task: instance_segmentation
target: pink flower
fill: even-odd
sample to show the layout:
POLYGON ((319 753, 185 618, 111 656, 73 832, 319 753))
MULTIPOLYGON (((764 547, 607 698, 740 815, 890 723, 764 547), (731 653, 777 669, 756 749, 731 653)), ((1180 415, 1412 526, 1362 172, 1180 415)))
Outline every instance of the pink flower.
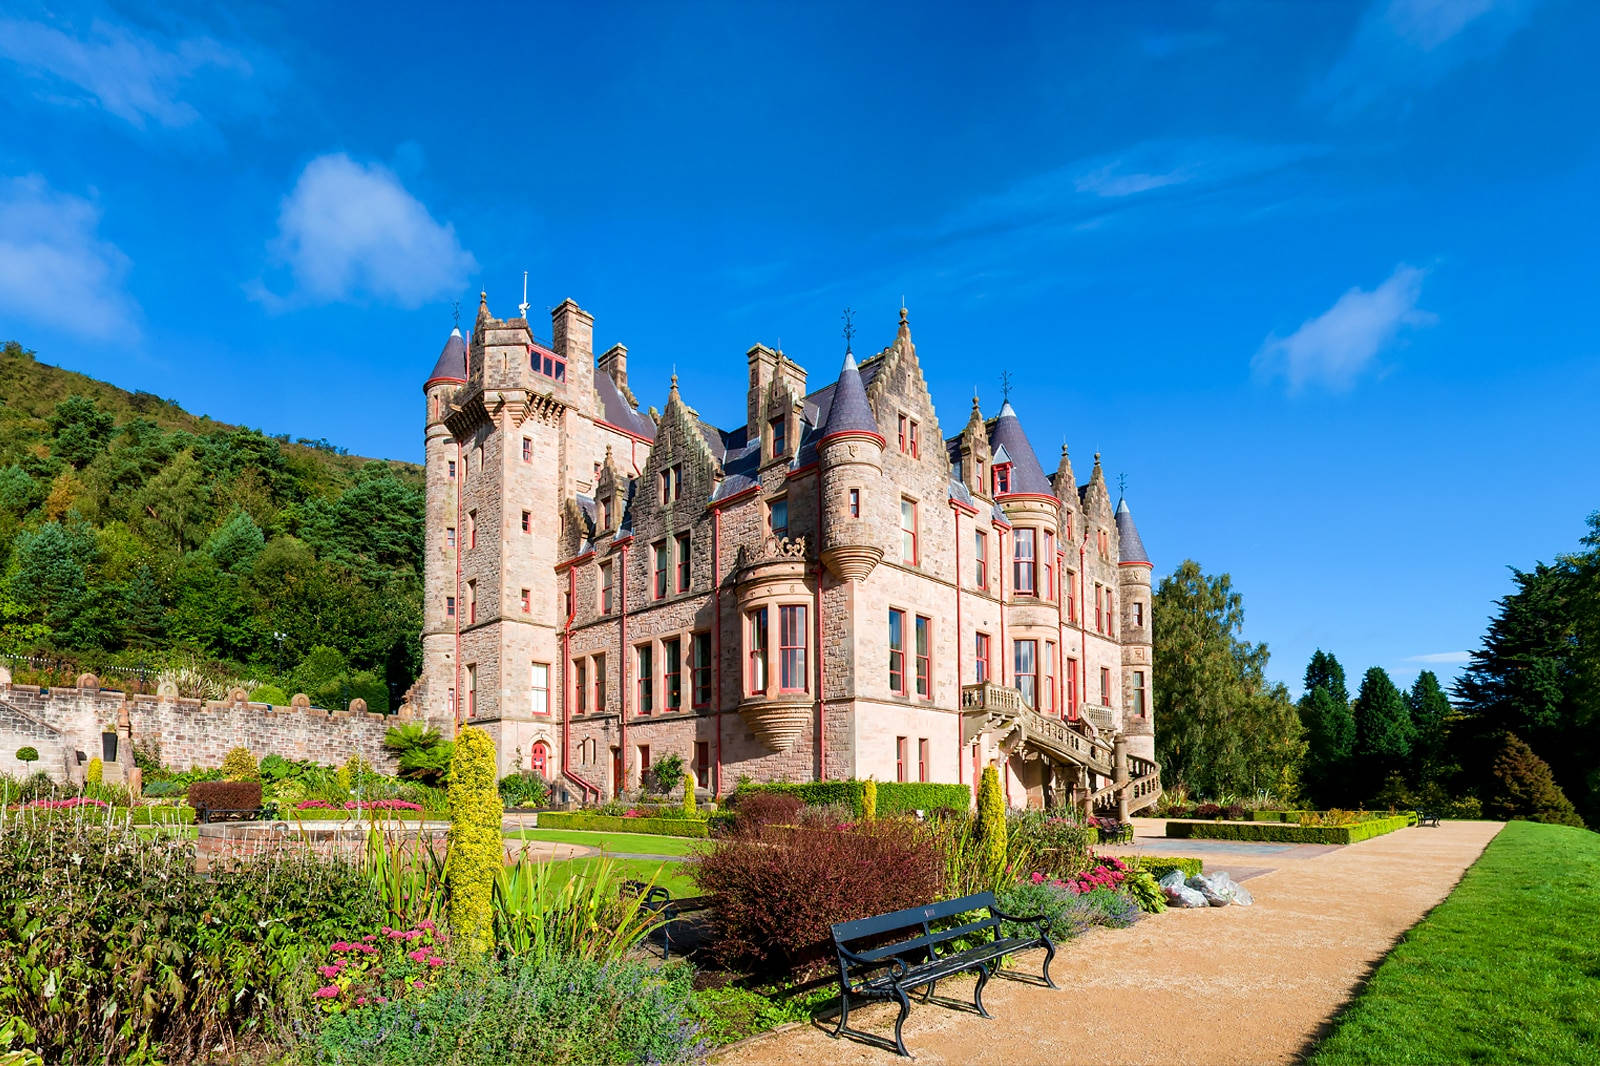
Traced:
POLYGON ((319 967, 317 971, 323 977, 330 980, 339 974, 341 967, 334 965, 326 965, 328 966, 319 967))
POLYGON ((1030 879, 1032 883, 1036 885, 1044 882, 1044 875, 1038 871, 1032 873, 1030 879))
POLYGON ((339 986, 330 984, 317 989, 313 996, 320 998, 327 999, 336 997, 340 994, 340 990, 339 986))
POLYGON ((363 996, 357 998, 356 1003, 359 1006, 364 1006, 367 1002, 367 997, 363 996))
POLYGON ((418 927, 423 930, 432 931, 436 928, 435 923, 430 919, 424 919, 419 923, 418 927))
POLYGON ((404 930, 386 929, 385 932, 389 939, 394 940, 398 940, 407 939, 407 934, 404 930))
POLYGON ((425 986, 425 982, 420 979, 415 979, 412 983, 413 987, 417 989, 423 989, 425 986))
POLYGON ((368 934, 362 937, 362 941, 365 943, 370 943, 376 939, 376 934, 368 934))
POLYGON ((423 963, 429 954, 428 950, 424 948, 419 948, 406 954, 412 961, 419 963, 423 963))
POLYGON ((445 959, 436 956, 432 956, 426 960, 426 964, 431 967, 437 967, 445 965, 445 959))

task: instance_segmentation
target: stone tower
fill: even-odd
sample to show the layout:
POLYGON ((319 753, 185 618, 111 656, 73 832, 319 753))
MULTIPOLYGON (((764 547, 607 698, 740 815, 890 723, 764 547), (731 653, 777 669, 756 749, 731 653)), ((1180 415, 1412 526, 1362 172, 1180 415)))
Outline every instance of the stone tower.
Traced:
POLYGON ((872 490, 881 482, 885 438, 880 434, 854 356, 848 350, 817 445, 822 472, 823 514, 821 556, 828 569, 843 582, 865 580, 884 555, 881 528, 892 521, 883 493, 872 490))
POLYGON ((457 485, 460 450, 445 422, 459 389, 466 384, 468 349, 458 327, 451 332, 425 385, 425 537, 423 627, 421 638, 424 662, 424 688, 428 695, 425 713, 431 725, 448 733, 452 730, 455 711, 455 616, 460 600, 457 578, 459 519, 457 485))
POLYGON ((1154 761, 1154 739, 1151 576, 1153 565, 1147 555, 1125 497, 1119 500, 1115 514, 1119 545, 1118 581, 1122 616, 1121 635, 1124 694, 1124 731, 1128 738, 1129 750, 1134 754, 1154 761))

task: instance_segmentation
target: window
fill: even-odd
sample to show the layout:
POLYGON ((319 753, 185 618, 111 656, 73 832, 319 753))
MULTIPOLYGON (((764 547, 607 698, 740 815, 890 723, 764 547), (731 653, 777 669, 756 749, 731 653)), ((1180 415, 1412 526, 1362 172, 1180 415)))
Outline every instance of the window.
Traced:
POLYGON ((1114 591, 1111 587, 1107 587, 1105 592, 1106 608, 1106 634, 1114 636, 1116 631, 1116 617, 1114 603, 1114 591))
POLYGON ((1073 538, 1074 519, 1072 514, 1069 510, 1064 516, 1064 537, 1066 541, 1070 543, 1073 538))
POLYGON ((1103 587, 1100 583, 1095 583, 1095 626, 1096 632, 1102 632, 1103 620, 1103 587))
POLYGON ((853 518, 860 518, 860 489, 851 488, 848 494, 849 512, 849 516, 853 518))
POLYGON ((457 540, 456 533, 456 528, 450 525, 446 530, 447 545, 451 548, 455 548, 457 540))
POLYGON ((468 548, 476 548, 476 510, 468 511, 468 548))
POLYGON ((769 458, 778 458, 787 454, 786 441, 786 419, 780 418, 771 421, 770 426, 771 449, 769 458))
POLYGON ((549 676, 550 668, 549 664, 535 662, 531 664, 531 712, 537 714, 550 714, 549 697, 549 676))
POLYGON ((917 781, 922 782, 928 781, 929 748, 929 739, 919 737, 918 746, 917 781))
POLYGON ((1017 528, 1014 534, 1014 593, 1021 595, 1033 595, 1035 591, 1035 541, 1036 531, 1030 528, 1017 528))
POLYGON ((1143 606, 1142 602, 1134 602, 1131 607, 1132 613, 1132 624, 1136 627, 1142 627, 1144 624, 1144 619, 1143 606))
POLYGON ((648 715, 654 711, 654 665, 653 646, 649 643, 636 646, 637 698, 637 714, 648 715))
POLYGON ((610 508, 609 501, 601 499, 598 503, 598 529, 602 533, 610 529, 611 525, 610 518, 610 508))
POLYGON ((681 477, 682 469, 681 464, 676 464, 661 471, 659 477, 659 495, 661 504, 668 505, 677 502, 681 496, 681 477))
POLYGON ((807 636, 807 608, 803 605, 784 605, 779 607, 780 627, 780 692, 804 692, 806 687, 808 641, 807 636))
POLYGON ((975 680, 979 683, 989 680, 991 673, 991 643, 989 634, 980 632, 975 635, 975 680))
POLYGON ((450 718, 454 719, 456 715, 456 691, 454 687, 447 689, 447 707, 450 718))
POLYGON ((541 777, 549 777, 549 747, 542 741, 537 741, 532 747, 530 755, 530 767, 533 773, 541 777))
POLYGON ((600 610, 602 614, 609 614, 613 609, 614 565, 610 560, 600 563, 600 610))
POLYGON ((586 663, 585 659, 578 659, 573 662, 574 674, 574 689, 578 714, 588 713, 588 687, 586 663))
POLYGON ((898 444, 901 452, 915 458, 920 457, 919 432, 919 423, 902 413, 898 420, 898 444))
POLYGON ((905 657, 905 612, 891 608, 889 612, 889 685, 892 693, 899 695, 906 695, 905 657))
POLYGON ((896 782, 903 782, 907 781, 906 766, 908 755, 908 737, 896 737, 896 782))
POLYGON ((754 694, 764 694, 767 690, 767 677, 768 619, 767 608, 761 607, 747 613, 747 633, 749 668, 748 677, 749 693, 754 694))
POLYGON ((1110 672, 1109 668, 1101 667, 1100 674, 1101 704, 1104 706, 1111 706, 1110 694, 1111 694, 1110 672))
POLYGON ((694 768, 697 786, 704 788, 709 788, 711 768, 710 763, 710 744, 706 741, 696 741, 694 745, 694 768))
POLYGON ((660 599, 667 595, 668 585, 668 549, 666 540, 655 542, 652 549, 653 561, 653 598, 660 599))
POLYGON ((1065 614, 1068 621, 1077 621, 1076 572, 1068 570, 1063 573, 1065 605, 1065 614))
POLYGON ((607 703, 606 680, 606 655, 598 654, 593 657, 594 691, 594 708, 597 713, 605 712, 607 703))
POLYGON ((1143 671, 1134 671, 1132 691, 1133 701, 1133 713, 1140 718, 1147 718, 1146 690, 1145 685, 1145 675, 1143 671))
POLYGON ((533 371, 558 381, 565 381, 566 361, 564 357, 539 348, 530 348, 530 366, 533 371))
POLYGON ((1010 478, 1011 468, 1010 464, 996 464, 993 469, 995 495, 1001 495, 1010 492, 1010 478))
POLYGON ((976 588, 987 591, 987 583, 988 571, 987 567, 988 551, 987 545, 988 535, 984 530, 974 530, 974 558, 975 568, 974 577, 976 588))
POLYGON ((456 617, 456 596, 446 596, 446 611, 447 617, 456 617))
POLYGON ((1098 547, 1099 553, 1102 559, 1107 559, 1109 554, 1108 541, 1108 535, 1106 530, 1102 529, 1098 533, 1098 547))
POLYGON ((1043 577, 1041 594, 1044 598, 1053 600, 1055 596, 1054 578, 1055 574, 1055 560, 1054 533, 1045 529, 1042 533, 1042 573, 1043 577))
POLYGON ((467 697, 467 714, 469 718, 476 716, 476 664, 467 664, 466 669, 467 697))
POLYGON ((476 581, 468 581, 468 601, 467 603, 469 624, 476 622, 476 608, 477 604, 476 591, 476 581))
POLYGON ((1038 684, 1037 641, 1032 639, 1019 639, 1014 642, 1014 674, 1016 686, 1021 692, 1025 703, 1030 709, 1038 709, 1038 684))
POLYGON ((531 513, 525 510, 521 512, 521 531, 526 534, 531 532, 531 513))
POLYGON ((980 459, 974 458, 974 474, 973 483, 977 491, 981 492, 986 484, 984 477, 984 462, 980 459))
POLYGON ((662 664, 664 695, 664 706, 669 711, 680 711, 683 706, 682 671, 682 639, 675 637, 662 640, 662 664))
POLYGON ((639 779, 641 783, 644 781, 645 776, 649 769, 651 752, 649 745, 640 745, 637 747, 639 774, 639 779))
POLYGON ((531 462, 532 456, 532 440, 526 436, 521 439, 521 457, 524 462, 531 462))
POLYGON ((786 497, 773 500, 769 504, 769 526, 772 537, 779 539, 786 539, 788 535, 787 502, 786 497))
POLYGON ((916 694, 925 699, 931 699, 931 619, 918 615, 915 620, 914 632, 915 644, 915 674, 916 694))
POLYGON ((1043 681, 1041 695, 1043 712, 1052 714, 1056 712, 1055 666, 1056 656, 1056 643, 1047 640, 1044 645, 1044 652, 1042 664, 1043 681))
POLYGON ((900 453, 908 453, 908 428, 910 424, 910 420, 907 415, 901 413, 898 417, 898 442, 900 453))
POLYGON ((697 708, 709 707, 712 697, 711 636, 709 632, 694 633, 691 640, 692 700, 693 706, 697 708))
POLYGON ((1074 659, 1067 659, 1065 665, 1066 705, 1069 714, 1075 717, 1078 704, 1078 661, 1074 659))
POLYGON ((453 480, 456 478, 456 461, 452 460, 447 462, 447 475, 448 479, 453 480))
POLYGON ((681 593, 689 590, 691 581, 691 535, 687 533, 677 534, 676 540, 677 554, 676 571, 676 591, 681 593))
POLYGON ((913 565, 917 562, 917 503, 909 498, 902 498, 901 507, 902 560, 913 565))
POLYGON ((527 614, 531 613, 531 591, 525 588, 520 590, 520 603, 522 613, 527 614))

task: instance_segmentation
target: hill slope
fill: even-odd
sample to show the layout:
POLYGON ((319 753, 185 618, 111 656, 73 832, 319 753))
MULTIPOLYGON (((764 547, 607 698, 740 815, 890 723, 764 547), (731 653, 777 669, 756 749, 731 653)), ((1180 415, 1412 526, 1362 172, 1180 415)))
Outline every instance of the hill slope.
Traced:
POLYGON ((135 393, 40 362, 15 342, 0 347, 0 651, 17 675, 59 685, 80 669, 108 674, 107 684, 147 686, 158 672, 180 669, 186 689, 213 694, 234 682, 308 692, 324 706, 341 706, 359 694, 376 710, 389 705, 416 677, 421 610, 422 472, 416 465, 351 457, 325 442, 295 442, 199 417, 148 393, 135 393))

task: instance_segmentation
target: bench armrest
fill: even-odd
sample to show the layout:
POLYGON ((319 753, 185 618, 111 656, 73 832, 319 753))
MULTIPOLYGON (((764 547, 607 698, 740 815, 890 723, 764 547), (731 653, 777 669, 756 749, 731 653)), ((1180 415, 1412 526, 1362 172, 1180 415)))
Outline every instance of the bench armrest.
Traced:
POLYGON ((889 956, 879 959, 868 959, 836 943, 836 949, 840 958, 841 981, 848 988, 851 984, 846 964, 851 964, 864 970, 887 969, 892 967, 895 971, 891 978, 896 981, 906 975, 909 968, 904 960, 896 956, 889 956))
POLYGON ((1023 916, 1011 914, 997 908, 991 908, 992 913, 996 918, 1021 924, 1037 924, 1040 938, 1048 941, 1048 932, 1049 918, 1045 915, 1023 916))

